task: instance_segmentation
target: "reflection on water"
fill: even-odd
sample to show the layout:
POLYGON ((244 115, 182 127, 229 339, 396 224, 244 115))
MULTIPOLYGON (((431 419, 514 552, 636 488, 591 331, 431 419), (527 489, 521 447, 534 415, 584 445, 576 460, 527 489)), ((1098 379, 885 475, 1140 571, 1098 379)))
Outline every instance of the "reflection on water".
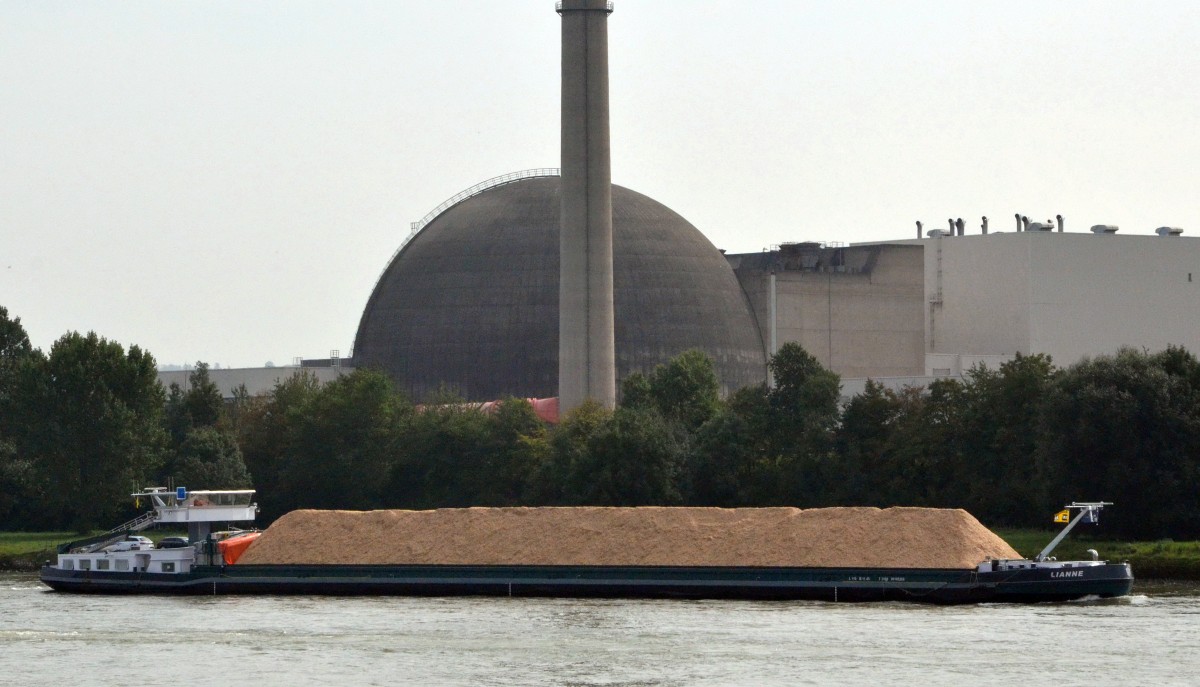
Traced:
POLYGON ((1168 580, 1135 580, 1133 594, 1157 597, 1176 596, 1200 596, 1200 582, 1196 581, 1168 580))
POLYGON ((77 596, 48 592, 30 575, 0 575, 0 685, 116 684, 157 674, 169 682, 207 677, 233 684, 282 685, 374 684, 483 685, 795 685, 908 683, 958 685, 987 682, 1190 685, 1200 672, 1200 585, 1139 581, 1132 597, 1058 604, 938 607, 899 603, 671 601, 478 598, 168 597, 77 596))

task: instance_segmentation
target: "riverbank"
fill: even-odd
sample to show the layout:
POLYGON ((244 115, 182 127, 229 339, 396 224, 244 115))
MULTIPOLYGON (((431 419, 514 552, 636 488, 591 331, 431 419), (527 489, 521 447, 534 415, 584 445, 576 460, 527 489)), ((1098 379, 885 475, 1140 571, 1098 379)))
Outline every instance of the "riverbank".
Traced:
MULTIPOLYGON (((1138 579, 1200 580, 1200 542, 1177 542, 1166 540, 1151 542, 1130 542, 1105 540, 1074 532, 1056 548, 1054 555, 1061 560, 1091 558, 1088 549, 1096 549, 1100 558, 1118 562, 1129 561, 1138 579)), ((72 532, 0 532, 0 571, 37 571, 45 560, 55 560, 57 545, 82 537, 72 532)), ((997 528, 992 530, 1024 556, 1033 557, 1056 535, 1054 531, 997 528)), ((164 531, 156 531, 149 534, 152 539, 179 533, 164 531)))
MULTIPOLYGON (((1089 549, 1095 549, 1101 559, 1117 562, 1130 562, 1135 576, 1140 579, 1187 580, 1200 580, 1200 541, 1180 542, 1165 540, 1147 542, 1110 540, 1088 535, 1075 529, 1068 538, 1057 546, 1052 555, 1060 560, 1090 559, 1089 549)), ((1027 558, 1035 556, 1056 536, 1056 531, 996 528, 992 530, 1027 558)))
POLYGON ((85 536, 69 532, 0 532, 0 571, 37 571, 45 560, 54 560, 57 554, 55 549, 59 544, 85 536))

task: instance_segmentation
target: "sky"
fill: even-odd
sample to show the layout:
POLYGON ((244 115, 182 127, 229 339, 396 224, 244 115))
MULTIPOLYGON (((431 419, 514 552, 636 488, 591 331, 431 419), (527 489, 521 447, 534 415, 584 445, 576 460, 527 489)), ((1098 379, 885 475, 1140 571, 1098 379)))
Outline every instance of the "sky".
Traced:
MULTIPOLYGON (((204 362, 225 367, 252 367, 351 352, 358 321, 375 282, 415 221, 464 188, 511 171, 559 165, 560 22, 551 0, 109 1, 0 0, 0 305, 22 321, 34 345, 47 351, 67 331, 89 332, 150 351, 161 365, 204 362)), ((857 242, 913 238, 918 219, 930 230, 960 216, 973 234, 986 214, 992 231, 1012 229, 1014 212, 1036 221, 1063 214, 1068 232, 1114 223, 1122 234, 1151 234, 1158 226, 1177 226, 1200 237, 1200 48, 1200 2, 996 1, 617 0, 609 20, 612 181, 654 198, 680 213, 723 250, 749 253, 790 241, 857 242)))

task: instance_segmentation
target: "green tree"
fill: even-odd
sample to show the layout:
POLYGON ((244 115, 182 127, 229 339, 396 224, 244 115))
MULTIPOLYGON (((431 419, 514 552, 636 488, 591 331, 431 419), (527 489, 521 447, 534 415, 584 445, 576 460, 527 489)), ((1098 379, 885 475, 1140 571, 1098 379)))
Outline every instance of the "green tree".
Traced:
POLYGON ((523 399, 509 398, 502 401, 489 419, 488 457, 483 470, 486 488, 477 505, 513 506, 526 504, 534 498, 533 483, 548 455, 547 426, 536 414, 531 404, 523 399))
POLYGON ((550 430, 548 437, 549 451, 547 457, 534 477, 532 488, 535 502, 551 505, 568 505, 582 503, 589 487, 586 481, 587 466, 589 460, 588 445, 591 438, 611 417, 613 413, 593 401, 588 400, 560 418, 559 424, 550 430))
POLYGON ((1127 348, 1112 356, 1099 356, 1068 367, 1048 390, 1041 420, 1038 448, 1039 474, 1047 490, 1046 509, 1074 500, 1113 500, 1117 506, 1105 512, 1105 531, 1125 536, 1147 538, 1200 538, 1200 390, 1193 381, 1200 378, 1200 365, 1192 355, 1176 347, 1155 355, 1127 348))
POLYGON ((411 406, 395 393, 389 379, 380 372, 366 369, 356 369, 321 388, 308 398, 291 428, 286 459, 279 470, 279 488, 295 500, 298 507, 368 509, 379 507, 385 503, 402 421, 411 411, 411 406))
POLYGON ((6 394, 10 392, 17 366, 33 354, 34 350, 19 317, 10 319, 6 308, 0 305, 0 403, 4 402, 6 394))
POLYGON ((28 433, 19 448, 29 456, 40 479, 46 482, 46 506, 61 522, 85 531, 105 523, 121 512, 130 490, 142 486, 161 460, 164 441, 161 418, 164 401, 162 387, 158 384, 154 358, 134 345, 126 352, 120 344, 89 334, 70 333, 57 340, 46 360, 25 366, 21 376, 22 402, 30 416, 28 433))
POLYGON ((686 498, 690 505, 732 507, 758 503, 765 500, 763 494, 771 491, 761 452, 758 451, 749 424, 743 416, 727 409, 723 409, 697 430, 688 457, 687 465, 689 493, 686 498))
MULTIPOLYGON (((164 413, 164 422, 170 438, 170 449, 159 480, 201 489, 231 488, 235 485, 240 488, 252 486, 234 429, 229 422, 224 400, 217 385, 210 378, 208 364, 197 361, 195 368, 189 373, 187 390, 183 391, 178 384, 172 383, 169 388, 164 413)), ((247 402, 243 394, 241 410, 247 402)))
POLYGON ((833 432, 839 417, 840 380, 837 375, 826 369, 797 343, 788 342, 768 362, 774 381, 774 387, 759 386, 742 389, 731 396, 726 405, 744 423, 751 446, 748 453, 752 463, 743 471, 750 481, 744 492, 754 505, 810 505, 827 497, 823 474, 828 468, 833 445, 833 432))
POLYGON ((398 454, 392 472, 392 495, 407 507, 427 508, 440 507, 460 507, 493 503, 490 470, 493 465, 492 420, 474 404, 464 403, 456 397, 444 393, 432 403, 426 404, 407 419, 402 428, 404 439, 398 447, 398 454))
POLYGON ((1048 355, 1017 355, 1013 360, 1003 363, 995 370, 978 366, 967 374, 965 403, 958 427, 968 463, 962 470, 961 489, 965 498, 961 505, 986 522, 1011 526, 1039 526, 1045 523, 1042 507, 1042 491, 1037 479, 1037 433, 1046 394, 1058 373, 1048 355))
POLYGON ((798 343, 789 342, 784 344, 768 363, 775 384, 768 393, 777 450, 784 452, 790 450, 811 456, 822 456, 832 447, 833 433, 840 416, 840 379, 836 374, 826 369, 798 343))
POLYGON ((193 428, 210 428, 222 425, 225 417, 224 400, 217 385, 210 380, 209 367, 206 363, 198 361, 194 369, 189 373, 186 392, 175 382, 168 387, 164 420, 176 448, 183 443, 193 428))
POLYGON ((668 421, 677 423, 686 431, 694 431, 717 413, 720 408, 720 386, 713 360, 705 353, 697 349, 691 349, 676 356, 664 365, 658 365, 648 379, 647 389, 654 408, 668 421))
POLYGON ((211 427, 199 427, 189 431, 185 440, 177 450, 175 461, 175 483, 184 486, 190 485, 201 489, 242 489, 251 487, 252 483, 239 447, 231 434, 211 427))
POLYGON ((269 522, 302 504, 302 495, 285 492, 283 476, 293 445, 299 433, 298 428, 320 387, 315 377, 307 372, 302 372, 278 382, 270 394, 261 398, 249 399, 242 412, 237 435, 245 463, 257 492, 256 497, 260 506, 262 521, 269 522))
POLYGON ((229 427, 236 437, 240 435, 244 418, 252 409, 256 403, 255 397, 251 395, 244 383, 240 383, 232 389, 232 399, 226 408, 229 427))
POLYGON ((573 465, 574 473, 570 482, 580 488, 577 497, 582 504, 616 506, 671 505, 681 503, 683 498, 680 480, 683 475, 684 453, 670 425, 655 409, 619 408, 588 437, 586 451, 573 465))
POLYGON ((17 397, 18 392, 16 388, 20 368, 41 354, 33 349, 19 318, 9 319, 8 311, 0 305, 0 527, 11 527, 28 516, 36 499, 34 492, 35 481, 31 463, 17 452, 16 435, 23 429, 17 420, 22 414, 23 400, 17 397))
POLYGON ((637 408, 647 408, 656 406, 648 377, 640 372, 634 372, 623 380, 620 389, 620 405, 624 407, 637 408))
POLYGON ((164 424, 172 444, 177 446, 183 442, 192 426, 189 416, 187 415, 183 389, 178 383, 173 382, 166 388, 166 399, 164 407, 164 424))
POLYGON ((193 369, 189 374, 189 387, 183 398, 185 411, 192 427, 217 427, 224 417, 224 400, 217 385, 211 380, 207 363, 198 361, 193 369))
POLYGON ((895 446, 906 407, 897 393, 872 380, 868 380, 863 393, 854 396, 844 408, 836 437, 837 452, 841 468, 842 479, 830 486, 838 502, 844 505, 877 505, 891 498, 888 473, 896 468, 891 463, 891 454, 895 446))
POLYGON ((962 383, 954 379, 939 379, 930 384, 923 394, 911 393, 907 395, 905 409, 895 441, 891 449, 893 470, 892 488, 889 499, 881 505, 906 505, 930 507, 961 507, 965 500, 963 486, 967 462, 962 431, 966 389, 962 383))

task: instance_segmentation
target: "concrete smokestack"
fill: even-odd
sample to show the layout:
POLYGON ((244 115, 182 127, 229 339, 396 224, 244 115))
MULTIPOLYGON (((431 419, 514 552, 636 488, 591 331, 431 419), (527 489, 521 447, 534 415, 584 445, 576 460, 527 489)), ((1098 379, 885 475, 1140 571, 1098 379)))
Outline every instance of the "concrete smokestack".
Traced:
POLYGON ((555 6, 562 19, 561 204, 560 237, 559 350, 559 413, 569 412, 590 398, 611 409, 616 404, 616 384, 614 330, 611 173, 609 131, 607 19, 613 5, 603 0, 564 0, 555 6))

